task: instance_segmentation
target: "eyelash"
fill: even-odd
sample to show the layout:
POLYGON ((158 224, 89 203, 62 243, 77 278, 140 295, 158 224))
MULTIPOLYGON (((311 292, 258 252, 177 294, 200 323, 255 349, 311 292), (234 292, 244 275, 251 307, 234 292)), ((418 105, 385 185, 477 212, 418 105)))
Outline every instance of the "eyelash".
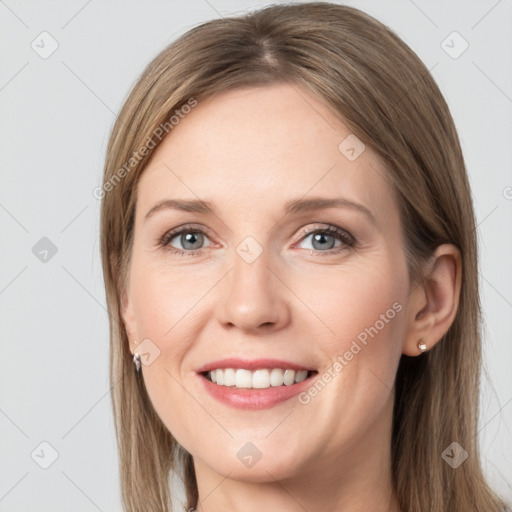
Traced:
MULTIPOLYGON (((331 255, 356 246, 356 240, 350 233, 336 226, 331 225, 325 228, 311 229, 306 229, 304 235, 299 241, 300 242, 311 235, 318 234, 325 234, 336 235, 339 240, 345 244, 346 248, 340 247, 323 251, 309 249, 310 253, 317 253, 320 255, 331 255)), ((182 257, 192 257, 201 255, 202 249, 183 251, 175 248, 169 245, 172 240, 183 233, 198 233, 207 236, 207 233, 201 229, 197 228, 192 225, 186 225, 179 229, 166 232, 159 241, 159 245, 172 253, 182 257)))

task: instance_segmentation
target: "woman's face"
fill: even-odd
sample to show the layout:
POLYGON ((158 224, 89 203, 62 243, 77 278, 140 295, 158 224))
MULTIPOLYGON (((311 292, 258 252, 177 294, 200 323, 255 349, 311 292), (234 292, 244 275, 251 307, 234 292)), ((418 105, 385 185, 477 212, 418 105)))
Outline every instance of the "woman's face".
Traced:
POLYGON ((374 467, 376 454, 385 452, 390 435, 394 380, 405 334, 409 284, 397 203, 378 157, 354 137, 326 106, 298 86, 280 84, 229 91, 200 102, 175 128, 157 149, 138 183, 134 236, 124 314, 132 350, 143 354, 143 379, 155 410, 178 442, 193 455, 197 472, 257 482, 325 473, 331 466, 355 474, 362 466, 374 467), (214 383, 202 372, 207 369, 229 369, 213 375, 214 383))

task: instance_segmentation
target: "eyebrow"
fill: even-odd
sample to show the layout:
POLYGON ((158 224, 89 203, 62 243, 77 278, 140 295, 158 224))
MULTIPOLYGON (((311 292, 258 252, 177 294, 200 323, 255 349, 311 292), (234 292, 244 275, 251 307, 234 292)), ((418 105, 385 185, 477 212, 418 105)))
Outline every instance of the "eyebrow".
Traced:
MULTIPOLYGON (((377 225, 376 219, 370 210, 362 204, 343 198, 332 198, 315 197, 305 199, 301 198, 288 201, 285 205, 284 210, 285 214, 307 212, 317 211, 330 208, 349 208, 354 209, 362 213, 370 220, 372 224, 377 225)), ((212 202, 200 200, 189 200, 165 199, 155 204, 145 215, 144 221, 155 214, 160 211, 169 209, 202 214, 216 214, 212 202)))

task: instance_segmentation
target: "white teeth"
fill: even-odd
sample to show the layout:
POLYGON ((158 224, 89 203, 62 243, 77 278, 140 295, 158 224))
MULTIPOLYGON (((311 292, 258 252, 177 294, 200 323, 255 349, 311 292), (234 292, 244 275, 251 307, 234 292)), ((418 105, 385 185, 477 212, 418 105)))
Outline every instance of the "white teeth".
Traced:
POLYGON ((265 369, 257 370, 252 374, 252 388, 258 388, 262 389, 270 387, 270 374, 269 370, 265 369))
MULTIPOLYGON (((251 371, 244 369, 237 369, 236 372, 235 386, 238 388, 252 388, 252 375, 251 371)), ((222 371, 221 369, 216 371, 222 371)))
POLYGON ((294 383, 295 379, 295 371, 286 369, 284 373, 284 384, 286 385, 290 385, 294 383))
POLYGON ((271 372, 270 377, 270 385, 273 386, 279 386, 283 385, 284 381, 284 374, 283 370, 277 368, 273 368, 271 372))
POLYGON ((269 369, 260 369, 253 371, 245 369, 239 369, 228 368, 224 369, 218 369, 208 372, 211 381, 216 384, 230 387, 263 389, 285 385, 287 386, 304 381, 308 375, 308 370, 301 370, 297 371, 289 369, 284 370, 279 368, 269 369))
POLYGON ((235 384, 235 370, 233 369, 225 369, 224 372, 224 385, 227 386, 234 386, 235 384))

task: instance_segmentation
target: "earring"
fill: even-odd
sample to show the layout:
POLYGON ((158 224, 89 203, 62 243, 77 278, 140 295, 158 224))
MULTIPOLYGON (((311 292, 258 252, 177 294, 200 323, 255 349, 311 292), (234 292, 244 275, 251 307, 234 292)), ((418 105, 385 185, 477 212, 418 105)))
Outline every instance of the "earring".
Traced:
POLYGON ((423 353, 424 352, 427 350, 427 345, 422 341, 424 340, 420 340, 417 345, 419 350, 423 353))
POLYGON ((135 366, 136 373, 140 373, 141 367, 141 358, 139 354, 138 353, 134 353, 133 361, 135 366))

